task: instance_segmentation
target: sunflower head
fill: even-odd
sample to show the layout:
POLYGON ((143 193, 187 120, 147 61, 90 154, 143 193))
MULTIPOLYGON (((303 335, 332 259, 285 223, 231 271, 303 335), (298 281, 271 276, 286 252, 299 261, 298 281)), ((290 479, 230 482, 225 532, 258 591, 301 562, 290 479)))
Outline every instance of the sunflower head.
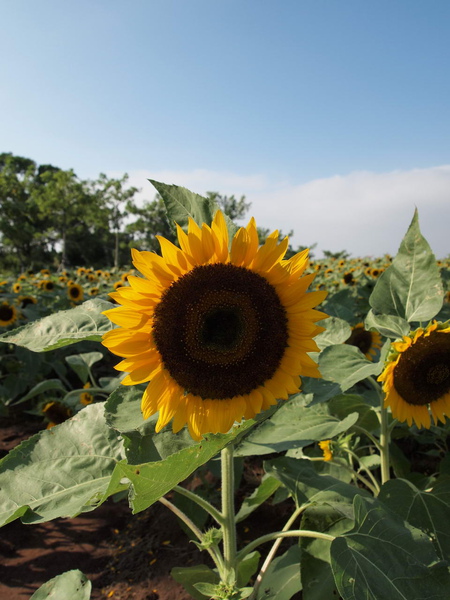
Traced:
POLYGON ((74 302, 80 302, 83 300, 84 294, 83 288, 78 284, 74 283, 72 283, 72 284, 68 286, 67 291, 68 298, 74 302))
POLYGON ((393 342, 386 361, 385 367, 378 380, 383 382, 383 389, 385 393, 385 407, 390 406, 393 416, 401 422, 407 421, 410 427, 413 422, 419 427, 429 428, 431 425, 430 412, 436 425, 439 420, 445 423, 445 415, 450 415, 450 329, 449 322, 443 323, 433 321, 427 327, 414 330, 400 340, 393 342))
POLYGON ((358 347, 368 360, 373 361, 375 356, 376 356, 382 345, 382 339, 380 333, 366 330, 363 323, 359 323, 352 328, 352 333, 345 343, 351 345, 358 347))
POLYGON ((318 349, 312 338, 323 329, 315 323, 327 316, 313 308, 325 298, 326 292, 306 292, 315 275, 303 275, 308 261, 308 251, 304 251, 287 260, 283 259, 288 247, 288 239, 278 240, 278 231, 271 234, 260 248, 255 220, 237 231, 229 246, 228 232, 223 214, 218 210, 210 227, 204 223, 200 228, 191 218, 187 234, 177 225, 180 248, 158 235, 162 256, 149 252, 132 251, 134 266, 144 277, 128 276, 128 287, 119 287, 110 296, 121 306, 104 312, 119 327, 104 335, 102 344, 124 359, 116 368, 129 373, 121 382, 125 385, 149 383, 141 401, 144 419, 159 411, 157 432, 173 419, 173 430, 177 433, 186 423, 193 438, 199 440, 204 432, 227 433, 235 421, 250 418, 301 388, 300 375, 320 377, 317 366, 307 354, 318 349))
POLYGON ((0 327, 6 327, 14 323, 18 317, 18 313, 15 307, 6 301, 5 301, 0 304, 0 327))

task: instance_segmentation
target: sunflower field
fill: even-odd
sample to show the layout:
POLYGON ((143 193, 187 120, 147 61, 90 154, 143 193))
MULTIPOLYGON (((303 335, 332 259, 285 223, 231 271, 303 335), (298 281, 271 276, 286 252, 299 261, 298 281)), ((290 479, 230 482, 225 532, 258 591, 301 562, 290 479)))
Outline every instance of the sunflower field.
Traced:
MULTIPOLYGON (((18 412, 42 419, 43 429, 0 460, 0 526, 17 519, 29 525, 92 511, 111 497, 128 503, 135 514, 159 502, 179 518, 205 556, 204 564, 175 568, 171 574, 195 600, 291 600, 447 600, 450 596, 450 259, 437 260, 419 228, 417 211, 395 257, 310 259, 306 249, 288 256, 288 239, 273 231, 261 244, 254 219, 238 228, 212 198, 204 198, 181 187, 152 182, 161 196, 175 234, 172 241, 158 235, 159 252, 132 250, 133 269, 104 271, 83 267, 74 270, 26 272, 0 280, 0 416, 18 412), (266 503, 273 505, 288 501, 291 511, 282 529, 242 542, 236 538, 236 526, 266 503), (220 469, 220 499, 192 491, 186 483, 202 468, 220 469), (250 494, 239 497, 239 464, 256 459, 263 461, 263 475, 250 494)), ((88 600, 92 585, 80 571, 69 571, 44 584, 31 598, 61 597, 88 600)))

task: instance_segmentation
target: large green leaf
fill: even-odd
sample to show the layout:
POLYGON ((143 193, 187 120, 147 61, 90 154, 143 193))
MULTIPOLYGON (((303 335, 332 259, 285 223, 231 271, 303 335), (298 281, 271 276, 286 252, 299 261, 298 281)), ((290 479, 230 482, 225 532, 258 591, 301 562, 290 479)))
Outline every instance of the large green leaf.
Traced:
POLYGON ((236 516, 236 522, 242 521, 262 504, 271 497, 280 486, 281 482, 276 479, 265 474, 260 485, 256 488, 252 494, 244 499, 240 508, 236 516))
POLYGON ((331 563, 338 590, 344 600, 443 600, 448 597, 450 578, 445 563, 439 563, 439 559, 429 538, 421 531, 404 523, 399 517, 389 511, 379 502, 356 496, 354 503, 356 525, 354 530, 334 540, 331 546, 331 563))
POLYGON ((450 562, 450 505, 442 499, 430 492, 425 492, 418 489, 409 481, 396 479, 389 481, 383 485, 378 499, 383 502, 398 515, 410 524, 424 532, 431 539, 440 558, 450 562))
POLYGON ((279 557, 274 559, 265 573, 257 595, 257 600, 289 600, 298 592, 302 589, 300 578, 299 564, 301 555, 299 546, 294 545, 289 548, 289 550, 279 557))
MULTIPOLYGON (((330 542, 325 539, 304 537, 300 539, 301 555, 300 571, 303 589, 303 600, 334 600, 338 597, 336 587, 330 564, 330 542)), ((332 506, 325 504, 317 505, 313 504, 306 509, 302 515, 301 529, 319 532, 335 536, 348 532, 354 525, 354 521, 341 512, 338 506, 332 506)))
POLYGON ((350 337, 352 331, 350 326, 347 321, 337 317, 329 317, 329 318, 317 324, 325 327, 325 330, 315 337, 315 341, 321 350, 331 345, 342 344, 350 337))
POLYGON ((76 355, 71 355, 66 357, 66 361, 77 374, 82 382, 84 383, 88 380, 89 372, 90 367, 97 362, 103 359, 103 354, 97 351, 93 351, 95 352, 84 353, 76 355))
MULTIPOLYGON (((211 223, 215 213, 220 207, 215 201, 203 197, 183 187, 161 183, 153 180, 149 180, 157 190, 164 202, 170 224, 178 223, 185 230, 187 230, 189 216, 201 227, 203 222, 209 225, 211 223)), ((234 235, 238 228, 225 214, 224 216, 230 236, 234 235)))
POLYGON ((322 404, 311 406, 304 406, 308 398, 302 394, 298 394, 282 404, 275 414, 253 430, 236 449, 236 455, 241 456, 267 454, 305 446, 317 441, 334 437, 340 433, 347 431, 358 419, 358 413, 346 416, 342 421, 330 415, 326 406, 322 404))
POLYGON ((30 600, 89 600, 91 592, 92 584, 82 572, 78 570, 71 570, 57 576, 45 583, 31 596, 30 600))
POLYGON ((124 458, 123 442, 118 434, 106 424, 102 404, 94 404, 86 407, 69 420, 48 430, 42 431, 23 442, 9 453, 0 463, 0 526, 20 517, 26 523, 47 521, 59 517, 72 517, 82 512, 92 511, 96 507, 107 488, 117 463, 124 458))
POLYGON ((410 327, 407 321, 401 317, 397 316, 382 314, 375 314, 372 309, 371 309, 367 315, 365 321, 365 328, 368 330, 375 330, 385 337, 394 338, 400 338, 409 333, 410 327))
POLYGON ((409 322, 429 321, 438 313, 442 306, 444 296, 442 283, 435 257, 428 243, 420 232, 418 214, 416 210, 410 226, 401 244, 397 255, 390 266, 379 278, 370 298, 370 304, 375 312, 399 317, 409 322))
POLYGON ((319 369, 324 379, 338 383, 344 392, 360 381, 370 376, 379 375, 383 367, 383 362, 372 362, 366 359, 359 349, 355 346, 343 344, 341 345, 330 346, 324 349, 320 355, 319 362, 319 369))
POLYGON ((106 316, 101 313, 111 307, 111 303, 100 299, 94 299, 72 309, 57 312, 41 319, 5 333, 0 336, 0 341, 24 347, 34 352, 48 351, 84 340, 100 341, 104 333, 112 329, 113 325, 106 316))
POLYGON ((174 454, 169 455, 165 460, 137 465, 129 465, 124 462, 117 464, 112 485, 115 486, 117 481, 127 479, 131 487, 130 502, 134 513, 144 510, 172 489, 177 484, 187 478, 190 474, 217 454, 229 443, 235 440, 254 425, 254 420, 249 420, 236 427, 228 434, 206 434, 203 440, 174 454))
POLYGON ((317 473, 309 460, 300 460, 286 457, 264 462, 264 467, 266 472, 277 479, 288 488, 298 506, 312 502, 319 504, 325 503, 333 507, 337 507, 343 514, 351 518, 353 513, 352 503, 355 496, 360 495, 369 496, 368 492, 346 483, 329 475, 322 475, 317 473))

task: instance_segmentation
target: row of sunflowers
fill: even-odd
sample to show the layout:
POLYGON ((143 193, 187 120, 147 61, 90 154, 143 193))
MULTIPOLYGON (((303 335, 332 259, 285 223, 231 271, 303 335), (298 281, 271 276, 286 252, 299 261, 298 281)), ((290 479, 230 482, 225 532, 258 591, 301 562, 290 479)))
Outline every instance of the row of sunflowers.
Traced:
MULTIPOLYGON (((55 275, 42 273, 4 282, 4 306, 14 306, 24 325, 8 322, 0 339, 4 344, 1 391, 5 410, 25 409, 58 425, 35 436, 0 462, 0 515, 5 523, 17 518, 32 523, 92 510, 111 496, 127 496, 134 513, 158 501, 178 516, 210 557, 207 565, 174 569, 172 574, 196 600, 278 599, 287 577, 291 582, 283 600, 302 592, 303 600, 421 598, 445 599, 450 585, 450 447, 450 345, 449 260, 437 261, 422 234, 416 213, 395 258, 385 256, 377 260, 328 258, 309 262, 307 250, 285 260, 288 241, 274 232, 259 246, 255 220, 240 228, 227 221, 216 206, 187 190, 154 182, 177 226, 178 246, 160 237, 161 254, 132 251, 133 267, 118 277, 86 269, 55 275), (277 503, 290 497, 292 512, 283 529, 238 544, 235 526, 265 502, 277 503), (264 455, 264 479, 235 511, 236 461, 264 455), (221 454, 221 508, 206 494, 193 493, 185 481, 221 454), (76 284, 87 297, 94 286, 102 290, 82 303, 66 293, 76 284), (21 309, 17 283, 38 300, 21 309), (182 495, 196 508, 187 516, 173 500, 182 495), (274 558, 284 537, 295 541, 281 556, 274 558), (208 530, 199 529, 195 514, 208 517, 208 530), (269 541, 273 545, 264 560, 258 548, 269 541), (55 290, 43 289, 42 281, 53 281, 55 290)), ((55 578, 49 585, 76 593, 71 572, 55 578)), ((84 595, 91 586, 80 573, 84 595)))

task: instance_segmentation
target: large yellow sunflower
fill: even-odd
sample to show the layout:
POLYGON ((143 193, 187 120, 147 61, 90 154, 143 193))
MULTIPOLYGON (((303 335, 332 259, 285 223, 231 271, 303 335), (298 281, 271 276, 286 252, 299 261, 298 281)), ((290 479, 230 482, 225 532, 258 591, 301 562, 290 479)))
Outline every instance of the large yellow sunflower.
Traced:
POLYGON ((129 373, 122 381, 125 386, 149 382, 141 400, 144 419, 159 411, 156 432, 173 420, 173 431, 177 433, 186 423, 192 437, 198 441, 205 432, 227 433, 235 422, 250 418, 300 390, 300 375, 320 377, 316 364, 307 354, 318 349, 313 337, 324 329, 315 323, 328 315, 312 309, 325 298, 326 292, 306 292, 315 275, 301 276, 308 263, 308 250, 304 251, 287 260, 282 260, 289 245, 287 237, 279 243, 276 230, 260 248, 254 219, 236 232, 230 247, 224 215, 218 210, 210 227, 204 223, 201 228, 191 219, 186 234, 177 224, 180 249, 166 239, 157 235, 163 255, 132 250, 133 264, 145 277, 128 276, 129 287, 121 287, 109 295, 122 306, 104 312, 119 328, 105 333, 102 344, 124 359, 115 368, 129 373))
POLYGON ((413 420, 418 427, 429 428, 431 424, 430 411, 436 424, 440 421, 445 422, 445 415, 450 415, 450 327, 448 322, 443 324, 434 321, 425 328, 419 328, 400 340, 392 343, 385 367, 378 380, 383 382, 383 389, 385 393, 385 407, 390 406, 393 416, 402 422, 407 421, 411 427, 413 420))

